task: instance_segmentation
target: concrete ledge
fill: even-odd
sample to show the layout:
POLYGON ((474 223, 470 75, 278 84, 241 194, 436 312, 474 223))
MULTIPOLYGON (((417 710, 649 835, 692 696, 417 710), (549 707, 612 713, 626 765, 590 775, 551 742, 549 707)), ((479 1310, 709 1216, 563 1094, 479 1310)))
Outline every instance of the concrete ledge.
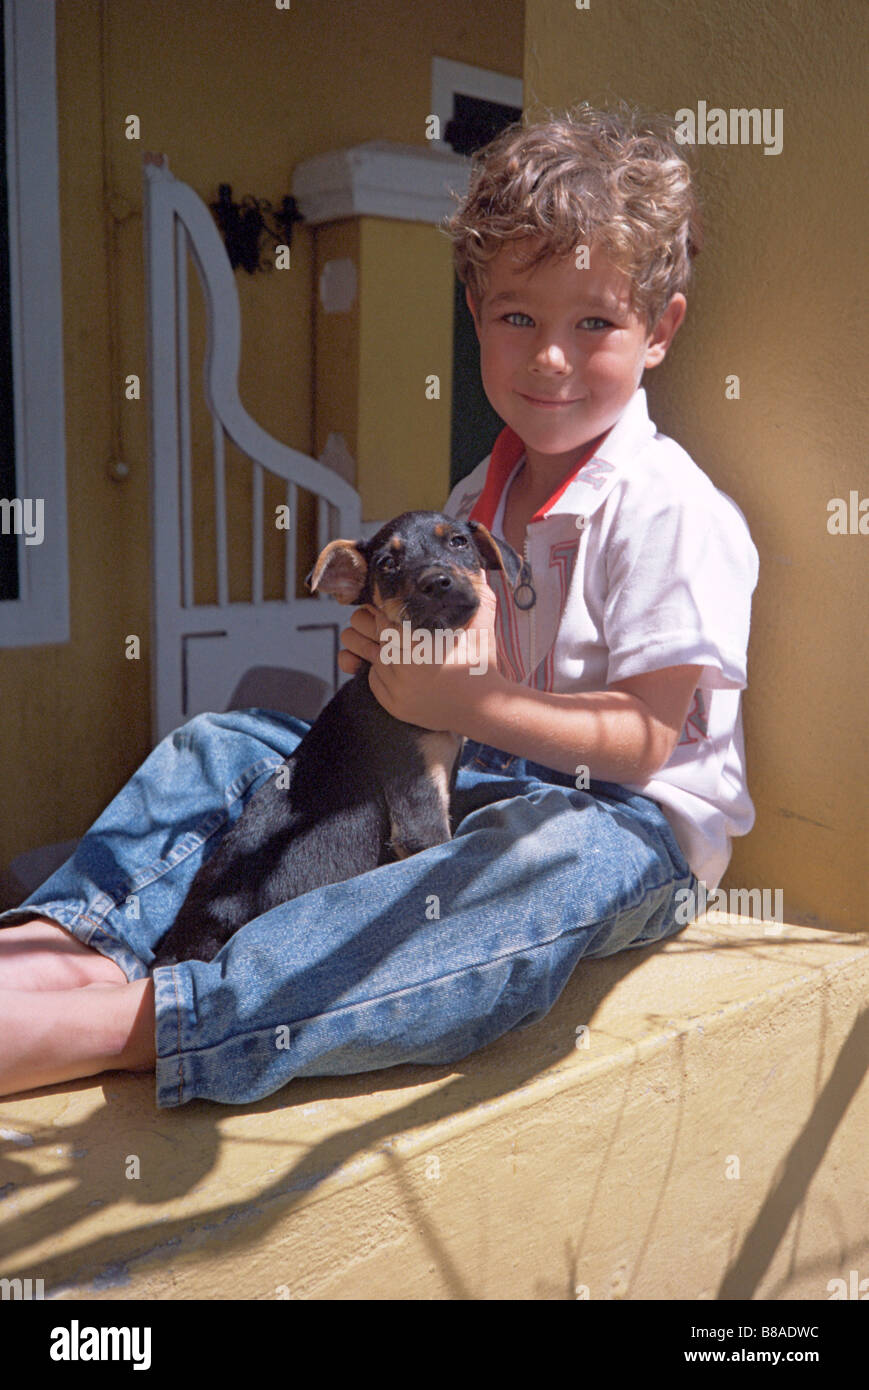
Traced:
POLYGON ((151 1078, 115 1074, 0 1101, 0 1277, 42 1278, 46 1297, 122 1299, 576 1299, 828 1299, 830 1279, 869 1278, 869 1199, 864 1140, 869 1128, 869 937, 787 926, 771 937, 761 924, 731 919, 722 927, 695 923, 673 942, 581 965, 546 1020, 493 1044, 453 1069, 403 1067, 363 1076, 298 1080, 263 1102, 236 1110, 201 1102, 159 1113, 151 1078), (134 1155, 142 1176, 129 1178, 134 1155))

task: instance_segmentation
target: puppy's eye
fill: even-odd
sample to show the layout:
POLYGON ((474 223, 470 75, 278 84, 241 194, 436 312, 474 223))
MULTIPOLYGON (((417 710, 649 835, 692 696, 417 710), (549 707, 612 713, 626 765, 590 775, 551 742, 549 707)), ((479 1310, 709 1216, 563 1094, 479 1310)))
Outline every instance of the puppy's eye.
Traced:
POLYGON ((459 533, 455 533, 449 537, 449 544, 454 547, 459 548, 467 547, 468 543, 468 538, 459 533))
POLYGON ((386 555, 380 558, 377 562, 377 570, 384 572, 391 572, 397 570, 397 564, 395 559, 391 556, 386 555))

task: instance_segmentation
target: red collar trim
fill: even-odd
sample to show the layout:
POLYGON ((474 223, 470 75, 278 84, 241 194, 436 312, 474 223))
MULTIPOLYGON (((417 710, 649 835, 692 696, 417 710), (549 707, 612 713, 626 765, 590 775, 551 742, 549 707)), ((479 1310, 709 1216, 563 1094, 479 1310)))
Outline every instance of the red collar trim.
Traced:
POLYGON ((502 491, 512 471, 525 449, 524 442, 509 426, 505 426, 497 437, 492 449, 490 461, 483 489, 470 514, 469 520, 479 521, 489 529, 492 525, 502 491))
MULTIPOLYGON (((505 426, 497 437, 494 443, 483 489, 468 518, 479 522, 491 529, 503 490, 515 466, 525 450, 524 442, 509 426, 505 426)), ((585 465, 596 453, 609 431, 589 444, 580 456, 571 472, 559 485, 557 489, 532 517, 529 524, 542 520, 552 508, 585 465)))

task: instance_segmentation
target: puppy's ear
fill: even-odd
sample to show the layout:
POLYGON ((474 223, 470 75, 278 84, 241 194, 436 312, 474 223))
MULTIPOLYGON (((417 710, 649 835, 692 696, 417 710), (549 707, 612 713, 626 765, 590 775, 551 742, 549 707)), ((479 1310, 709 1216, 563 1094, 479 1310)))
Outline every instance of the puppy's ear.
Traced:
POLYGON ((473 535, 474 541, 484 569, 500 569, 505 576, 510 588, 514 587, 520 572, 522 561, 515 551, 503 540, 496 541, 489 531, 482 523, 470 520, 467 524, 473 535))
POLYGON ((367 601, 368 562, 361 543, 343 539, 332 540, 324 549, 305 581, 313 592, 319 590, 343 604, 360 604, 367 601))

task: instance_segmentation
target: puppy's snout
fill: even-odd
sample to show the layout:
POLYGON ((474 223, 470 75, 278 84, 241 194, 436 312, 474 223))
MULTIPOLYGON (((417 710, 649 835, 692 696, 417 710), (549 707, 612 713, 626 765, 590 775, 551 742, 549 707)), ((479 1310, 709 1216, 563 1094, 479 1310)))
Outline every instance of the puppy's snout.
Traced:
POLYGON ((454 580, 453 576, 441 568, 424 572, 420 577, 418 583, 419 591, 428 598, 436 599, 447 594, 453 586, 454 580))
POLYGON ((431 629, 462 626, 470 620, 479 605, 479 599, 467 576, 457 573, 446 565, 431 565, 419 573, 405 601, 405 612, 415 625, 431 629))

